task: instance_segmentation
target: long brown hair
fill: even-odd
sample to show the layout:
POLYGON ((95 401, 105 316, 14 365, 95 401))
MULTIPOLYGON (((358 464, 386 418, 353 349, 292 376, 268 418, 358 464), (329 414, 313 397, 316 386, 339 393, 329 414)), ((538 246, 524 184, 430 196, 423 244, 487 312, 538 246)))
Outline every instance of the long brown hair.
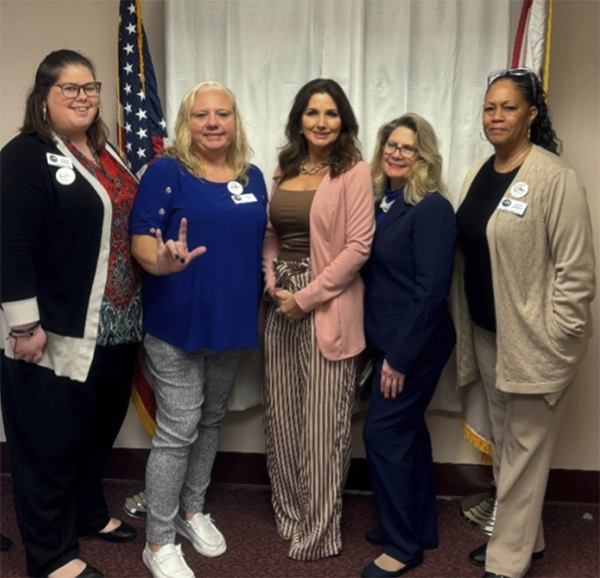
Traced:
MULTIPOLYGON (((95 68, 89 59, 77 52, 66 49, 61 49, 50 53, 46 56, 37 69, 34 84, 27 97, 24 121, 20 131, 22 133, 36 134, 41 140, 50 143, 54 141, 54 132, 47 119, 47 113, 44 112, 45 102, 50 89, 58 80, 63 70, 69 66, 82 66, 88 69, 96 81, 95 68)), ((95 150, 100 150, 104 148, 108 139, 109 130, 103 120, 98 117, 86 131, 95 150)))
POLYGON ((308 147, 306 139, 301 132, 302 117, 307 107, 311 97, 315 94, 328 94, 335 102, 342 124, 340 134, 333 144, 332 151, 328 159, 328 164, 331 178, 335 178, 349 169, 361 158, 360 145, 357 137, 359 127, 349 101, 340 85, 332 79, 314 79, 303 86, 297 94, 288 117, 285 133, 288 142, 280 151, 279 155, 280 179, 285 180, 297 176, 300 171, 300 165, 308 153, 308 147))

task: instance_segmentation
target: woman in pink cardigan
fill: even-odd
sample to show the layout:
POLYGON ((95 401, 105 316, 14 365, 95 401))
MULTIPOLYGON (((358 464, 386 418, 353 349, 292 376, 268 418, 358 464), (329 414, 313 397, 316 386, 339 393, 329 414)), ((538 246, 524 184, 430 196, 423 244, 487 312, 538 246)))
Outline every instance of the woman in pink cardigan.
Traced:
POLYGON ((299 560, 313 560, 338 554, 341 550, 340 524, 342 504, 342 489, 350 461, 351 439, 350 429, 356 369, 356 356, 366 347, 363 332, 363 284, 358 272, 368 258, 374 230, 373 192, 369 166, 362 161, 357 140, 358 126, 350 104, 341 87, 331 79, 316 79, 306 84, 297 94, 286 124, 287 143, 281 150, 269 207, 269 223, 264 243, 263 262, 269 306, 265 324, 266 379, 265 386, 265 428, 267 461, 272 487, 272 499, 278 533, 283 539, 291 540, 290 557, 299 560))

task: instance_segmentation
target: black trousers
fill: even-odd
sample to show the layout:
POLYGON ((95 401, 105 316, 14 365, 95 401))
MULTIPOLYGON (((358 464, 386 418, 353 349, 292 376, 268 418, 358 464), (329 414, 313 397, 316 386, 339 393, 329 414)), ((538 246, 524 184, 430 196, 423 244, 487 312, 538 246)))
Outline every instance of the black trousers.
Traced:
POLYGON ((133 371, 138 343, 112 346, 97 346, 87 381, 83 383, 57 376, 50 369, 7 358, 2 352, 1 365, 2 386, 1 391, 2 412, 11 462, 15 511, 26 553, 28 574, 33 577, 45 576, 79 556, 78 535, 94 533, 106 526, 110 518, 103 494, 102 475, 113 444, 125 418, 131 390, 133 371))
POLYGON ((433 395, 441 373, 451 353, 449 349, 429 352, 422 355, 405 378, 403 391, 394 399, 384 399, 380 391, 381 370, 384 357, 383 353, 374 356, 375 375, 373 380, 371 402, 365 421, 363 434, 371 483, 380 519, 380 526, 388 539, 383 552, 405 564, 416 563, 423 559, 423 550, 436 548, 438 543, 437 528, 436 493, 430 435, 424 417, 428 405, 433 395))

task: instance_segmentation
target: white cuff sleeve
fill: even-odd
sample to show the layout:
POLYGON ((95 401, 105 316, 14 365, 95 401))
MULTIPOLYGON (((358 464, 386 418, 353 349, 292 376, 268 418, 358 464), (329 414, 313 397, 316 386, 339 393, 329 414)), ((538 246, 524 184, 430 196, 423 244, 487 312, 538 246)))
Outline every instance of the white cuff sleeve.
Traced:
POLYGON ((2 303, 2 308, 5 314, 7 321, 11 328, 17 326, 35 322, 40 320, 40 316, 36 297, 19 301, 2 303))

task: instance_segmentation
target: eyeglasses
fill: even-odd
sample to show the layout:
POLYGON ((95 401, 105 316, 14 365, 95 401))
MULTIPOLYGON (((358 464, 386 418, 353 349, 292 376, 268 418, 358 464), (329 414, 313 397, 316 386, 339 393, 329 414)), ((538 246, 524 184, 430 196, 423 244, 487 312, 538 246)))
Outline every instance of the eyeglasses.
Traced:
POLYGON ((418 153, 418 149, 414 147, 406 145, 399 145, 395 143, 390 141, 383 142, 383 148, 384 152, 391 155, 398 151, 403 158, 407 159, 411 159, 418 153))
POLYGON ((517 68, 503 69, 492 72, 488 75, 487 84, 488 87, 496 80, 501 77, 506 76, 512 76, 516 77, 529 76, 531 81, 533 93, 534 101, 536 97, 536 76, 534 72, 530 69, 525 67, 519 67, 517 68))
POLYGON ((62 93, 65 98, 77 98, 83 88, 84 93, 89 97, 93 97, 98 96, 101 90, 101 82, 92 82, 82 85, 71 83, 58 84, 52 85, 59 87, 62 93))

